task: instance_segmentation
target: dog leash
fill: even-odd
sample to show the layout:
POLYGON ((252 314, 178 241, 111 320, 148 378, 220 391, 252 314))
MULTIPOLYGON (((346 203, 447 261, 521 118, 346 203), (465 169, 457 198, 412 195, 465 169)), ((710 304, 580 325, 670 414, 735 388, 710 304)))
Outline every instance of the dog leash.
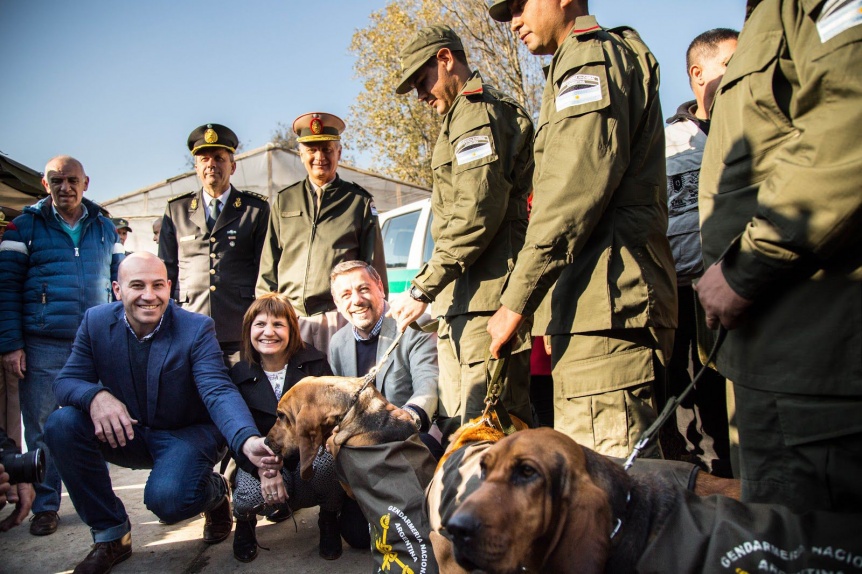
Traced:
POLYGON ((660 429, 669 419, 709 367, 707 365, 711 364, 715 359, 717 353, 727 334, 727 330, 721 325, 718 330, 717 336, 709 356, 696 376, 683 391, 678 398, 674 396, 670 397, 664 408, 652 425, 645 430, 635 445, 631 453, 623 465, 624 470, 628 471, 642 452, 653 440, 657 436, 660 429))
POLYGON ((375 381, 376 376, 399 344, 405 332, 401 330, 392 343, 383 354, 379 362, 373 366, 363 378, 363 384, 353 395, 347 409, 342 414, 337 420, 337 424, 340 424, 347 415, 356 405, 362 392, 371 384, 375 381))
POLYGON ((506 408, 499 400, 505 388, 506 381, 505 377, 511 352, 511 344, 505 344, 500 349, 500 357, 495 363, 493 372, 489 372, 490 356, 486 359, 485 370, 488 380, 486 396, 484 400, 486 406, 482 414, 482 421, 491 421, 491 426, 499 426, 499 430, 508 436, 514 433, 516 429, 506 408), (497 415, 497 422, 489 415, 492 409, 497 415))

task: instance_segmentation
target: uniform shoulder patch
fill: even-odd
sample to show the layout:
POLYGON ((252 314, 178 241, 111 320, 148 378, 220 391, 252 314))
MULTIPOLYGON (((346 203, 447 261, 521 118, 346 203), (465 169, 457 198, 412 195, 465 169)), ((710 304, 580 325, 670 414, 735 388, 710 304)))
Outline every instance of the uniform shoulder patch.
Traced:
POLYGON ((584 74, 572 74, 564 78, 560 84, 560 88, 555 100, 556 111, 558 112, 569 107, 576 106, 598 101, 602 100, 602 92, 601 79, 598 75, 584 74))
POLYGON ((862 0, 827 0, 816 22, 816 26, 822 43, 824 43, 843 32, 862 23, 862 0))
POLYGON ((172 197, 168 199, 168 202, 172 202, 176 200, 191 197, 197 192, 195 191, 190 191, 172 197))
POLYGON ((470 162, 479 160, 494 154, 493 142, 490 136, 486 135, 475 135, 460 139, 455 145, 455 160, 457 165, 463 165, 470 162))

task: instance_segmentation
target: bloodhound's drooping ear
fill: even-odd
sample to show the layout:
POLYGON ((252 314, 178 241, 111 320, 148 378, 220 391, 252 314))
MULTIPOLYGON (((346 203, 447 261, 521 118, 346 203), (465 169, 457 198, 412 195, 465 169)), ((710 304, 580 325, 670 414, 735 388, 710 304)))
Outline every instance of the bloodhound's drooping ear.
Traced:
POLYGON ((543 562, 547 572, 576 572, 584 574, 603 573, 610 550, 610 538, 612 515, 606 493, 594 483, 586 468, 584 450, 568 436, 552 431, 555 435, 541 438, 552 465, 548 496, 553 509, 548 535, 548 552, 543 562))
POLYGON ((295 415, 296 437, 299 448, 300 460, 300 475, 303 480, 310 480, 314 473, 313 464, 319 450, 324 444, 336 423, 337 416, 341 413, 331 412, 320 404, 308 403, 301 406, 295 415))

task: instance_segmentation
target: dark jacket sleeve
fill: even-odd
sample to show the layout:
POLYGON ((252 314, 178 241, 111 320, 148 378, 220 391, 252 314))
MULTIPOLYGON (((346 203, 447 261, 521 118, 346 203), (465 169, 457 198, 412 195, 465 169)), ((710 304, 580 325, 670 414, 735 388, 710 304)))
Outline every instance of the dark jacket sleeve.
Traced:
POLYGON ((29 263, 29 252, 25 236, 32 227, 32 215, 25 214, 16 218, 7 228, 0 246, 0 355, 23 348, 23 289, 29 263))
POLYGON ((158 256, 166 265, 168 278, 171 282, 171 296, 175 301, 179 299, 178 262, 179 255, 176 234, 176 229, 172 220, 171 213, 171 205, 169 202, 163 217, 161 230, 159 236, 158 256))
POLYGON ((200 395, 213 421, 238 457, 244 458, 241 449, 246 440, 259 434, 248 408, 236 386, 229 377, 223 361, 223 355, 216 338, 213 319, 207 318, 201 324, 195 337, 191 352, 192 372, 200 395))
POLYGON ((94 359, 90 333, 90 323, 92 316, 92 310, 87 310, 85 314, 81 325, 78 330, 72 349, 71 355, 53 383, 53 390, 59 406, 64 407, 72 406, 85 413, 89 413, 90 405, 96 394, 103 390, 111 392, 100 383, 94 359))

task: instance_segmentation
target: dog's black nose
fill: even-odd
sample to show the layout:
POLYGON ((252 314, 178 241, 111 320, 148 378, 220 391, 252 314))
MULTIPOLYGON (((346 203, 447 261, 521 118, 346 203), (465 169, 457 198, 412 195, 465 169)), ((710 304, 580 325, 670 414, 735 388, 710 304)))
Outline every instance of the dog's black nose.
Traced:
POLYGON ((482 526, 481 522, 474 514, 466 512, 456 512, 447 522, 444 527, 453 537, 463 539, 473 536, 482 526))

